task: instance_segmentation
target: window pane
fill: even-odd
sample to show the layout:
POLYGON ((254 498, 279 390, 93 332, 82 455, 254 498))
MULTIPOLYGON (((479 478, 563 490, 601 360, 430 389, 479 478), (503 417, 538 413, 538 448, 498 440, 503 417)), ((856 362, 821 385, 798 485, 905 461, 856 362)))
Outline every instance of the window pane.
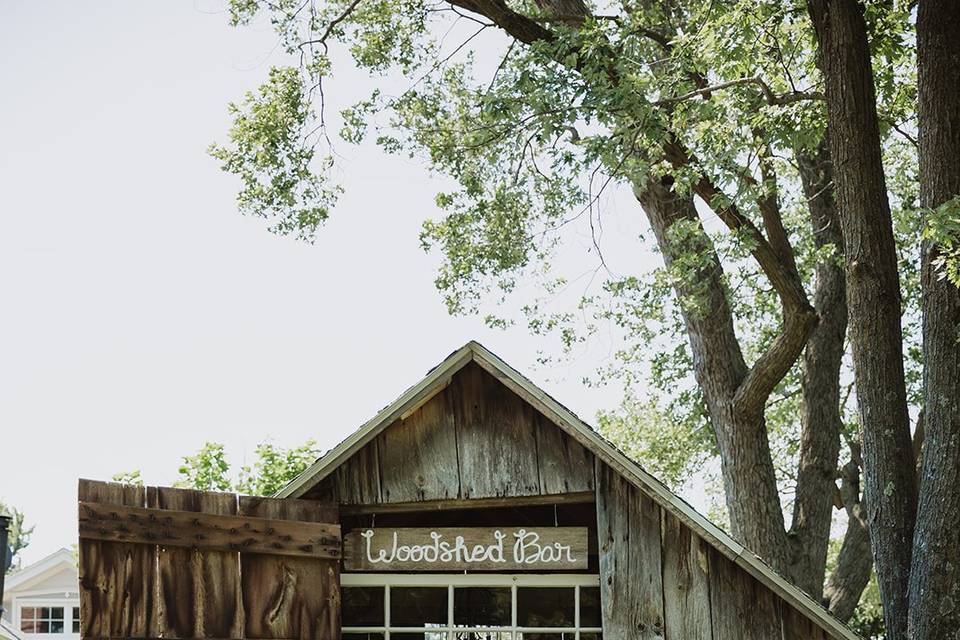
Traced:
POLYGON ((52 607, 51 610, 51 618, 54 620, 58 620, 63 621, 64 617, 64 607, 52 607))
MULTIPOLYGON (((446 587, 391 587, 390 594, 391 627, 413 627, 446 626, 448 617, 448 591, 446 587)), ((397 637, 393 633, 390 637, 397 637)))
POLYGON ((511 632, 483 631, 458 631, 455 635, 456 640, 511 640, 511 632))
POLYGON ((35 633, 35 622, 31 619, 22 619, 20 626, 21 631, 28 633, 35 633))
POLYGON ((509 587, 470 587, 468 588, 455 588, 454 593, 454 623, 458 626, 476 626, 480 627, 507 626, 511 624, 511 591, 509 587))
POLYGON ((523 627, 570 627, 574 625, 575 592, 574 588, 531 587, 517 589, 517 625, 523 627))
MULTIPOLYGON (((600 587, 580 587, 580 627, 601 627, 602 623, 600 593, 600 587)), ((584 640, 583 635, 580 640, 584 640)))
POLYGON ((400 633, 392 631, 390 636, 392 640, 446 640, 446 632, 406 632, 400 633))
POLYGON ((373 633, 351 632, 344 632, 342 635, 343 640, 383 640, 385 634, 381 633, 373 633))
POLYGON ((532 633, 528 632, 518 634, 518 640, 574 640, 575 636, 575 632, 571 631, 569 632, 562 632, 544 633, 536 632, 532 633))
POLYGON ((50 622, 50 632, 53 633, 60 634, 64 632, 64 622, 62 619, 56 620, 56 619, 50 622))
POLYGON ((35 633, 50 633, 49 621, 40 621, 35 624, 35 633))
POLYGON ((21 607, 21 619, 36 619, 36 609, 33 607, 21 607))
POLYGON ((602 633, 595 632, 593 633, 580 633, 580 640, 603 640, 603 636, 602 633))
POLYGON ((384 587, 343 587, 341 595, 342 599, 342 626, 351 627, 375 627, 384 625, 384 587))
POLYGON ((80 607, 72 607, 72 633, 80 633, 80 607))

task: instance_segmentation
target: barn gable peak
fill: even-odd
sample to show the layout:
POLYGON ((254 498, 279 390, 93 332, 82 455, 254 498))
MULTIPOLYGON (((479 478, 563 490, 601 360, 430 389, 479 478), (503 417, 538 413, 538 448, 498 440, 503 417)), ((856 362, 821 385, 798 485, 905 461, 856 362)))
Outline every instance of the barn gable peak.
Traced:
MULTIPOLYGON (((431 438, 444 431, 465 433, 462 424, 473 424, 468 414, 472 405, 480 406, 479 411, 499 411, 502 404, 513 405, 515 416, 520 410, 529 412, 533 435, 522 435, 531 442, 508 441, 513 448, 538 447, 550 437, 563 452, 555 468, 525 468, 520 455, 512 464, 520 468, 508 490, 512 496, 517 488, 523 495, 569 493, 594 489, 593 460, 603 464, 676 518, 724 556, 813 621, 831 637, 855 640, 859 637, 805 594, 766 565, 762 560, 708 520, 560 403, 479 343, 471 340, 428 372, 426 376, 339 444, 325 454, 276 495, 282 498, 301 498, 345 464, 370 464, 362 459, 376 438, 389 438, 393 424, 414 425, 407 441, 416 442, 417 421, 432 422, 431 438), (443 403, 459 405, 447 408, 461 425, 456 429, 440 429, 436 423, 437 407, 443 403), (568 486, 558 488, 558 482, 567 482, 568 486), (491 403, 491 393, 496 395, 496 401, 491 403)), ((481 486, 457 486, 455 497, 468 499, 483 495, 504 495, 495 474, 469 474, 470 482, 479 482, 481 486)), ((392 501, 435 499, 443 494, 425 487, 426 499, 422 494, 406 496, 403 488, 389 496, 392 501)), ((488 459, 508 458, 516 452, 495 449, 492 437, 475 445, 492 447, 488 459)), ((377 474, 389 464, 381 457, 372 467, 371 474, 377 474)), ((416 446, 402 451, 396 464, 402 464, 404 455, 416 455, 416 446)), ((390 491, 390 483, 378 476, 379 491, 390 491)), ((509 423, 510 418, 492 422, 509 423)), ((427 486, 434 479, 424 479, 427 486)), ((489 422, 475 421, 486 426, 489 422)))

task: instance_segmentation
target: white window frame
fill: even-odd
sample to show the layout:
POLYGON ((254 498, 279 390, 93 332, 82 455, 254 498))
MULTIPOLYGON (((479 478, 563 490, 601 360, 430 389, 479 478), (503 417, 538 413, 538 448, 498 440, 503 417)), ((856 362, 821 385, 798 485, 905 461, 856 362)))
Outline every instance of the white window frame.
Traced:
POLYGON ((35 599, 29 598, 17 598, 15 602, 16 618, 14 622, 14 628, 23 635, 33 638, 49 638, 78 637, 81 634, 72 632, 73 624, 73 608, 80 608, 80 600, 35 599), (55 607, 64 607, 64 631, 60 633, 26 632, 21 629, 23 619, 22 612, 23 608, 52 608, 55 607))
POLYGON ((382 633, 385 640, 390 640, 392 633, 434 633, 448 640, 455 640, 455 633, 471 631, 504 633, 518 640, 521 633, 573 633, 575 640, 580 640, 580 633, 603 633, 602 627, 580 627, 580 587, 600 587, 599 575, 593 574, 422 574, 346 573, 341 575, 341 587, 384 587, 384 626, 342 627, 343 633, 382 633), (523 627, 517 625, 517 587, 560 587, 575 588, 575 618, 573 627, 523 627), (390 622, 390 587, 448 587, 447 626, 435 627, 391 627, 390 622), (454 587, 509 587, 511 591, 511 625, 496 627, 454 627, 454 587))

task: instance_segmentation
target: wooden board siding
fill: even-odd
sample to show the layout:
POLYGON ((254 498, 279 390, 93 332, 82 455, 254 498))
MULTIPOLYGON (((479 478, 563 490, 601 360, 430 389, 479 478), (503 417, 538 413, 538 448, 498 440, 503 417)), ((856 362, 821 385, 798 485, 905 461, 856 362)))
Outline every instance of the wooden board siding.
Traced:
POLYGON ((340 558, 339 529, 337 525, 325 523, 309 523, 172 510, 110 505, 80 501, 78 505, 80 538, 85 539, 160 545, 167 547, 195 548, 204 551, 239 552, 326 558, 340 558))
POLYGON ((372 446, 363 449, 348 460, 332 476, 333 495, 337 497, 337 502, 362 504, 371 503, 381 502, 381 485, 380 462, 376 446, 372 446))
POLYGON ((714 640, 768 640, 781 637, 782 622, 778 600, 772 593, 744 571, 715 550, 710 551, 710 598, 714 640))
POLYGON ((782 615, 782 639, 777 640, 829 640, 830 636, 823 631, 809 619, 788 603, 779 599, 780 608, 782 615))
POLYGON ((661 567, 660 508, 614 471, 605 465, 598 464, 596 474, 597 498, 596 502, 603 626, 605 636, 625 639, 652 640, 664 638, 663 589, 661 567))
POLYGON ((368 505, 514 497, 560 495, 594 491, 593 455, 479 366, 471 363, 454 375, 447 386, 408 415, 396 420, 372 441, 360 449, 304 496, 311 499, 333 499, 341 505, 368 505))
POLYGON ((669 637, 687 640, 709 640, 712 636, 709 587, 709 556, 710 546, 684 525, 673 515, 665 511, 662 515, 661 539, 662 543, 663 589, 665 626, 669 633, 669 637))
MULTIPOLYGON (((339 589, 330 586, 339 584, 339 561, 304 558, 242 554, 240 559, 243 607, 246 614, 244 637, 270 639, 313 638, 321 640, 340 638, 340 602, 339 589)), ((239 500, 239 515, 273 519, 320 523, 338 521, 337 507, 311 501, 287 499, 282 500, 241 496, 239 500)))
MULTIPOLYGON (((233 552, 204 552, 198 549, 171 547, 158 547, 159 590, 158 598, 159 628, 163 637, 182 638, 241 638, 244 619, 240 594, 240 569, 233 552)), ((198 512, 232 516, 237 515, 236 495, 163 487, 149 487, 147 501, 150 508, 191 512, 198 512)))
POLYGON ((461 498, 474 498, 535 495, 540 493, 535 426, 532 408, 476 366, 468 366, 454 378, 446 392, 451 399, 457 438, 458 465, 460 470, 461 498))
MULTIPOLYGON (((159 637, 155 587, 156 579, 155 549, 142 545, 120 542, 85 540, 79 559, 79 576, 81 608, 85 613, 81 620, 81 635, 85 638, 110 638, 159 637)), ((78 494, 79 500, 119 506, 142 507, 146 506, 146 488, 110 483, 80 482, 78 494)))
POLYGON ((85 640, 154 640, 160 638, 211 640, 333 640, 339 637, 339 570, 341 546, 337 507, 309 501, 254 498, 228 493, 174 489, 166 487, 138 487, 80 479, 78 511, 81 612, 81 637, 85 640))
POLYGON ((400 502, 449 499, 459 497, 460 482, 457 464, 457 445, 452 412, 447 394, 439 393, 407 418, 400 420, 381 434, 376 441, 363 450, 373 450, 379 458, 383 502, 400 502))
POLYGON ((676 517, 662 510, 647 496, 605 465, 597 462, 596 481, 596 510, 604 636, 627 640, 827 640, 829 636, 818 626, 681 523, 676 517))
POLYGON ((541 493, 549 495, 592 491, 594 487, 594 470, 593 455, 586 449, 577 443, 543 415, 534 411, 534 420, 536 424, 536 431, 540 488, 541 493))

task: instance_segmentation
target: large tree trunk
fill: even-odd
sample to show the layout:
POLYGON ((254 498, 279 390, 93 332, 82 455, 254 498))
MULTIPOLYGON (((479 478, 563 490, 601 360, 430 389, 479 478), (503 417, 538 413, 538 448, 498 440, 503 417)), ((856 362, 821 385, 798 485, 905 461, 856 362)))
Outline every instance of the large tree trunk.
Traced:
POLYGON ((692 196, 677 194, 672 188, 673 180, 667 177, 660 181, 652 180, 634 191, 648 218, 668 268, 680 256, 692 253, 708 257, 708 266, 678 282, 675 286, 693 356, 694 373, 706 401, 719 446, 726 501, 734 536, 783 574, 788 570, 786 534, 762 407, 756 412, 748 413, 738 408, 735 398, 749 372, 736 337, 719 259, 709 238, 702 230, 692 196), (693 222, 698 233, 671 233, 671 226, 682 221, 693 222))
MULTIPOLYGON (((840 410, 840 372, 847 322, 844 272, 837 259, 819 261, 815 269, 814 306, 820 321, 809 338, 803 357, 802 393, 803 397, 802 427, 794 507, 790 534, 793 546, 791 575, 796 585, 818 600, 822 594, 832 518, 842 422, 840 410)), ((796 153, 804 194, 807 200, 814 243, 818 250, 832 245, 838 253, 843 247, 833 189, 833 172, 825 139, 815 154, 800 152, 796 153)), ((847 587, 855 591, 856 584, 847 587)))
MULTIPOLYGON (((960 290, 936 272, 934 261, 939 247, 927 241, 922 249, 924 396, 924 438, 919 497, 910 585, 910 637, 919 640, 955 637, 960 627, 960 343, 960 290)), ((933 209, 960 195, 960 4, 955 0, 920 0, 917 21, 918 51, 920 201, 924 209, 933 209)))
POLYGON ((909 453, 911 447, 902 354, 901 307, 898 270, 890 211, 883 170, 872 69, 862 8, 856 0, 808 0, 808 6, 817 35, 829 119, 831 155, 833 159, 845 255, 849 327, 862 435, 867 516, 889 640, 901 640, 907 638, 908 586, 916 502, 915 478, 909 453))

